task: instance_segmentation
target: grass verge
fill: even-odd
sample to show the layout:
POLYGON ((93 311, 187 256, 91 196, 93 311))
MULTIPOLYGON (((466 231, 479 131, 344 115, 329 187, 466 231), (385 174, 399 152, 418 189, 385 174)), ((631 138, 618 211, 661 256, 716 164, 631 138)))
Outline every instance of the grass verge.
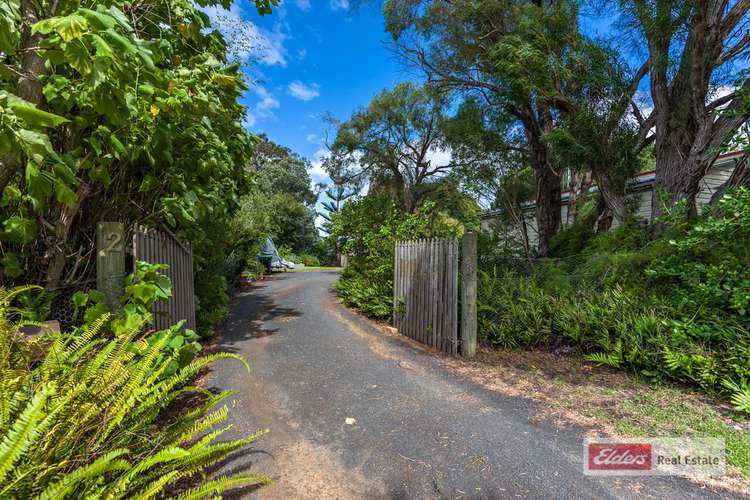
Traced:
POLYGON ((296 267, 291 272, 317 272, 326 271, 335 272, 339 272, 343 269, 341 267, 337 267, 315 266, 304 267, 296 267))

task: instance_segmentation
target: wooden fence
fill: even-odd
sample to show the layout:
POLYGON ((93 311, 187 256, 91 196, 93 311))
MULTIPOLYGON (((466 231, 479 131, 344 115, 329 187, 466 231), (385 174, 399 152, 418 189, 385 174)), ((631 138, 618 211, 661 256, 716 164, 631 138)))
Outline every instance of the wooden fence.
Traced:
POLYGON ((458 243, 452 240, 419 240, 416 241, 397 242, 395 247, 394 278, 394 326, 403 334, 425 344, 450 354, 458 354, 458 243))
POLYGON ((133 253, 134 261, 143 261, 151 263, 166 264, 170 267, 162 272, 170 278, 172 285, 172 298, 166 302, 160 301, 154 307, 154 328, 159 329, 165 329, 183 319, 187 320, 187 328, 196 329, 194 294, 193 257, 191 244, 180 240, 168 232, 136 226, 133 235, 133 253))

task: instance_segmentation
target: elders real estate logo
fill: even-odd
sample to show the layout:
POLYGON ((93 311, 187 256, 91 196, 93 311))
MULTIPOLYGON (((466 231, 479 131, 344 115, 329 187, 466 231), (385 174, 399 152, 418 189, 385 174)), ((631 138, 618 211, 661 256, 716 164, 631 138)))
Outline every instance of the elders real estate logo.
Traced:
POLYGON ((588 443, 588 469, 592 471, 604 471, 608 470, 617 471, 639 471, 650 470, 652 467, 652 448, 650 443, 588 443))
POLYGON ((634 475, 678 475, 701 476, 719 476, 724 474, 726 466, 725 443, 722 438, 641 438, 636 441, 606 438, 593 438, 584 440, 583 455, 583 473, 589 475, 621 476, 634 475))

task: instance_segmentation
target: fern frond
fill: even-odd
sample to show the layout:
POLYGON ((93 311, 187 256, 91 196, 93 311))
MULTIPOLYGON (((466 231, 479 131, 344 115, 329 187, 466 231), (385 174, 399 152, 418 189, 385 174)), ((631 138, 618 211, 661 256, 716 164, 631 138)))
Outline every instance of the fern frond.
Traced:
POLYGON ((619 368, 622 362, 622 358, 618 354, 614 352, 609 354, 601 352, 597 352, 595 353, 591 353, 584 356, 585 360, 601 365, 605 365, 614 368, 619 368))
POLYGON ((36 285, 25 285, 14 288, 11 290, 3 289, 5 288, 0 289, 0 312, 4 312, 4 310, 8 307, 15 297, 28 291, 35 290, 43 290, 43 287, 36 285))
POLYGON ((155 454, 140 461, 123 476, 115 482, 110 491, 110 495, 120 496, 132 483, 136 482, 137 477, 143 472, 159 464, 183 458, 189 454, 187 450, 177 447, 163 449, 155 454))
MULTIPOLYGON (((143 392, 150 391, 152 384, 144 383, 144 379, 150 371, 152 371, 157 358, 161 353, 171 339, 165 335, 152 345, 148 347, 146 353, 141 358, 133 370, 128 370, 129 378, 123 389, 123 393, 127 398, 114 405, 115 413, 110 418, 108 425, 100 435, 97 445, 101 444, 122 421, 135 405, 143 392)), ((167 363, 162 363, 161 367, 156 372, 155 381, 167 367, 167 363)))
POLYGON ((211 445, 209 439, 204 438, 195 445, 189 448, 190 455, 179 461, 180 467, 187 475, 192 475, 194 472, 202 470, 215 464, 237 450, 252 443, 269 431, 265 429, 244 438, 225 442, 218 443, 211 445))
POLYGON ((110 313, 104 313, 92 323, 85 328, 82 334, 73 340, 64 353, 67 359, 80 357, 77 353, 91 344, 93 339, 98 335, 105 324, 110 320, 110 313))
POLYGON ((207 482, 198 487, 185 491, 176 498, 179 500, 199 500, 213 494, 217 495, 230 489, 254 485, 269 485, 273 483, 272 479, 264 475, 254 475, 238 475, 231 477, 224 476, 207 482))
POLYGON ((122 449, 118 449, 110 452, 102 456, 90 464, 86 466, 78 468, 67 474, 59 481, 50 485, 39 495, 38 500, 54 500, 58 499, 62 500, 77 487, 77 485, 85 480, 98 477, 108 472, 119 470, 126 470, 130 468, 130 464, 124 460, 117 460, 118 457, 128 453, 128 450, 122 449))
POLYGON ((236 391, 226 390, 214 395, 208 391, 195 389, 201 389, 192 387, 181 390, 187 392, 207 392, 208 399, 183 415, 173 423, 164 429, 163 433, 172 445, 179 445, 182 441, 182 435, 189 430, 193 426, 211 409, 230 396, 236 393, 236 391))
POLYGON ((730 399, 736 410, 748 413, 750 413, 750 388, 746 384, 741 385, 729 379, 722 380, 722 385, 731 391, 732 394, 730 399))
POLYGON ((45 401, 55 390, 54 384, 44 384, 40 388, 15 422, 11 429, 0 443, 0 484, 2 483, 16 461, 35 443, 38 436, 43 429, 41 424, 43 419, 45 401))
POLYGON ((190 429, 185 432, 177 439, 176 444, 180 444, 188 442, 198 435, 212 428, 219 423, 225 421, 228 416, 228 407, 225 405, 220 409, 208 415, 200 421, 195 423, 190 429))
POLYGON ((178 479, 184 475, 180 470, 174 470, 162 476, 148 485, 143 489, 134 495, 133 499, 139 500, 152 499, 162 492, 167 484, 178 479))
POLYGON ((215 361, 222 359, 235 359, 240 361, 247 370, 249 370, 249 366, 246 360, 242 356, 232 353, 218 353, 197 358, 173 375, 155 386, 151 395, 144 399, 136 409, 136 413, 143 412, 154 406, 176 388, 182 386, 188 382, 204 368, 215 361))

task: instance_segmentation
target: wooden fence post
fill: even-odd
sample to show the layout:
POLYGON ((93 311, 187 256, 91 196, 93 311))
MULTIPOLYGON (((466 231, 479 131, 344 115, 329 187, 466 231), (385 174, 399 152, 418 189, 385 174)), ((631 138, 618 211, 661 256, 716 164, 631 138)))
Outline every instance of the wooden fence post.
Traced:
POLYGON ((462 258, 462 305, 461 328, 461 352, 464 357, 472 357, 476 354, 477 334, 477 234, 472 232, 467 232, 464 236, 463 241, 462 258))
POLYGON ((106 303, 111 311, 118 311, 120 307, 120 299, 124 292, 125 266, 124 238, 124 224, 117 222, 99 222, 97 226, 97 289, 104 294, 106 303))

